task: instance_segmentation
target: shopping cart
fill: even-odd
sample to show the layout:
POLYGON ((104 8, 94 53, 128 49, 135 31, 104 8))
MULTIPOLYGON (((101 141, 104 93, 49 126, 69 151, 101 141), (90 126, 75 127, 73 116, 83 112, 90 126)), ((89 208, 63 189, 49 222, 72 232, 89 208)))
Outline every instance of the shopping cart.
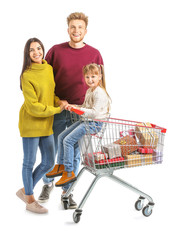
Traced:
MULTIPOLYGON (((92 182, 78 207, 73 214, 73 219, 75 223, 79 223, 82 212, 82 209, 86 201, 98 180, 103 177, 107 177, 119 183, 140 195, 134 206, 138 211, 142 210, 143 215, 147 217, 151 215, 154 204, 153 200, 150 196, 128 183, 114 175, 113 172, 118 169, 135 167, 140 166, 144 166, 163 163, 163 154, 164 140, 166 129, 155 125, 154 124, 110 118, 105 120, 92 120, 84 118, 80 121, 84 121, 87 133, 79 142, 82 162, 84 166, 80 171, 75 182, 71 186, 68 190, 63 199, 64 209, 69 209, 69 204, 68 197, 75 187, 85 170, 93 174, 95 177, 92 182), (95 131, 92 135, 90 132, 89 123, 94 124, 95 131), (144 206, 145 199, 149 202, 144 206)), ((75 114, 72 114, 73 121, 77 121, 79 117, 75 114)), ((80 115, 80 112, 76 113, 80 115)))

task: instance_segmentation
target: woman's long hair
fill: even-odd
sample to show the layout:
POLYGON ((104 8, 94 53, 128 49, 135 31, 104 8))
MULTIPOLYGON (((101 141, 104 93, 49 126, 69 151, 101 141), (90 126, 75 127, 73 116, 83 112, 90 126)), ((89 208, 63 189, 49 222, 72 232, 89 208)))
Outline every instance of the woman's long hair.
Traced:
POLYGON ((36 38, 31 38, 26 42, 24 50, 24 56, 23 65, 20 77, 20 88, 22 91, 22 86, 21 79, 24 72, 26 70, 30 68, 32 62, 30 56, 30 46, 32 42, 38 42, 42 48, 43 52, 43 59, 44 57, 44 53, 45 51, 44 46, 40 40, 36 38))

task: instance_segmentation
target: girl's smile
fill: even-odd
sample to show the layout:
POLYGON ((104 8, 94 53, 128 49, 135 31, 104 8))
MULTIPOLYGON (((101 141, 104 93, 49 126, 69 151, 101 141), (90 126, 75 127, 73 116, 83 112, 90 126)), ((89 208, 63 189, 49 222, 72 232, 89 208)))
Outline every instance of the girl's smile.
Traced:
POLYGON ((99 85, 99 81, 101 80, 101 76, 96 74, 90 73, 86 73, 88 74, 84 74, 86 75, 84 76, 86 84, 93 90, 99 85))

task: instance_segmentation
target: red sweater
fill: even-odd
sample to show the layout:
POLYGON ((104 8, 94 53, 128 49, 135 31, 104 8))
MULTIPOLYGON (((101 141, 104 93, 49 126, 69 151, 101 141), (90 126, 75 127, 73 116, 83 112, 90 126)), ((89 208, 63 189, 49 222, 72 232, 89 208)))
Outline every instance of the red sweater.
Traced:
POLYGON ((67 100, 71 104, 76 104, 81 105, 84 101, 86 91, 88 88, 84 80, 82 72, 82 68, 86 65, 92 63, 103 64, 103 61, 101 55, 98 50, 86 44, 85 46, 79 49, 71 48, 68 42, 64 42, 66 43, 59 44, 52 47, 48 52, 46 56, 47 61, 53 68, 55 81, 56 85, 55 90, 55 95, 59 97, 59 98, 63 100, 67 100))

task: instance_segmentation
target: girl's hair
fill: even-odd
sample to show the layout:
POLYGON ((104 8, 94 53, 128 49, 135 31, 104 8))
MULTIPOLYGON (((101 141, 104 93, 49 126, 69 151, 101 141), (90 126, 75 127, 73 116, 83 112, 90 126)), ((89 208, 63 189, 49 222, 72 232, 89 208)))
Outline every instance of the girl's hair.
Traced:
POLYGON ((91 73, 95 74, 96 75, 102 74, 101 75, 102 77, 99 83, 99 86, 104 89, 104 90, 110 99, 111 99, 106 89, 105 74, 104 67, 103 65, 99 65, 95 63, 91 63, 93 64, 89 64, 83 67, 83 75, 85 75, 90 72, 91 73))
POLYGON ((24 50, 24 56, 23 65, 20 77, 20 88, 22 91, 22 86, 21 79, 24 72, 26 70, 30 68, 32 62, 30 56, 30 44, 33 42, 38 42, 42 48, 43 52, 43 59, 44 57, 44 53, 45 51, 44 46, 40 40, 36 38, 31 38, 26 42, 24 50))

